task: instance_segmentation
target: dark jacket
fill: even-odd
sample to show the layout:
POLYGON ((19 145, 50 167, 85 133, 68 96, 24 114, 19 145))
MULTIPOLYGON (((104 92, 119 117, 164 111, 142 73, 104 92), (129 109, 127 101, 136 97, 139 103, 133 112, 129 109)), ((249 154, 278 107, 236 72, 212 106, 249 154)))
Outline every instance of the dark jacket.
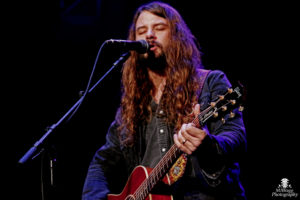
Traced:
MULTIPOLYGON (((241 113, 235 109, 235 116, 231 119, 227 114, 225 117, 226 122, 224 124, 219 120, 209 120, 205 127, 209 133, 197 150, 192 155, 188 156, 188 161, 184 176, 172 185, 171 189, 174 199, 245 199, 245 193, 239 179, 239 166, 238 162, 246 149, 246 135, 241 113)), ((144 140, 137 140, 136 144, 132 147, 126 147, 121 145, 119 140, 118 125, 114 120, 109 129, 106 138, 106 143, 96 153, 89 167, 83 190, 82 200, 92 200, 105 199, 108 193, 116 194, 120 193, 132 171, 136 166, 151 160, 151 158, 144 159, 145 154, 150 155, 154 154, 148 154, 142 144, 144 140)), ((172 127, 167 126, 163 119, 162 113, 158 108, 153 117, 156 126, 147 124, 139 127, 137 134, 141 138, 145 138, 147 131, 151 130, 159 136, 151 142, 156 146, 155 151, 161 153, 154 153, 162 157, 166 151, 173 144, 172 133, 173 135, 172 127), (158 134, 162 128, 165 134, 158 134)), ((219 94, 224 94, 231 85, 223 72, 215 70, 209 73, 204 84, 199 100, 201 111, 208 107, 210 102, 217 98, 219 94)), ((151 163, 148 165, 153 165, 156 163, 151 163)))

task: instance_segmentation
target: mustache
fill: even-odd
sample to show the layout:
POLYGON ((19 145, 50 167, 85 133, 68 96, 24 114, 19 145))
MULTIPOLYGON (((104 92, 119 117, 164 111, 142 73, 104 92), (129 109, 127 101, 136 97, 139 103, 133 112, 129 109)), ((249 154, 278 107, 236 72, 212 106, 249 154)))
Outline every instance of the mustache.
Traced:
POLYGON ((156 46, 162 49, 163 49, 163 45, 159 42, 154 40, 151 40, 147 41, 149 45, 149 48, 156 46))
POLYGON ((148 51, 147 53, 143 54, 138 54, 138 60, 137 58, 138 63, 142 66, 148 66, 148 67, 152 65, 157 65, 162 66, 166 65, 166 55, 163 49, 162 48, 161 54, 160 52, 157 56, 153 51, 148 51))

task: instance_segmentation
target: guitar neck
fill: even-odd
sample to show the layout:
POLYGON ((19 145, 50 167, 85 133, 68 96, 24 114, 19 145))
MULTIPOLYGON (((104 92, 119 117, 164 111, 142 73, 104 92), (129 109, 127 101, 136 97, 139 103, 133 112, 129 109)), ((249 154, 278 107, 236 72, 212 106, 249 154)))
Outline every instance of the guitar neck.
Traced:
POLYGON ((170 169, 172 165, 176 160, 183 152, 179 150, 175 144, 174 143, 157 165, 153 169, 149 175, 148 179, 147 180, 144 184, 146 184, 146 188, 150 191, 156 185, 158 181, 164 177, 169 169, 170 169))

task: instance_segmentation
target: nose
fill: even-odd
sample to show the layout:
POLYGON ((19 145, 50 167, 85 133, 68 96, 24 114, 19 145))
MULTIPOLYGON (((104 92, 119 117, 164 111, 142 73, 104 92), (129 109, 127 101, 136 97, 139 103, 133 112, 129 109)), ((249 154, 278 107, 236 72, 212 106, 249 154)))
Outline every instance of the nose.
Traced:
POLYGON ((147 33, 146 34, 146 40, 155 40, 156 38, 155 33, 152 29, 148 29, 147 33))

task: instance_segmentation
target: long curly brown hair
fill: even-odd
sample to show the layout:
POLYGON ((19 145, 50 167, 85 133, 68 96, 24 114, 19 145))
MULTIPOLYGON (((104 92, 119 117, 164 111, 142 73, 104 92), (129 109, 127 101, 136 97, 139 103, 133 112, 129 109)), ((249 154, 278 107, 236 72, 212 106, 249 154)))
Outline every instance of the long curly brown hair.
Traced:
MULTIPOLYGON (((136 40, 135 28, 138 17, 144 11, 148 11, 156 15, 164 18, 169 22, 171 33, 170 43, 169 47, 165 52, 167 66, 165 72, 167 78, 165 87, 159 104, 160 108, 167 112, 168 117, 167 122, 171 124, 175 127, 175 131, 180 129, 181 125, 188 121, 187 115, 192 112, 193 105, 197 103, 199 94, 199 71, 202 67, 201 63, 199 47, 197 41, 178 12, 174 8, 167 4, 159 2, 153 2, 139 7, 134 16, 133 22, 129 30, 128 40, 136 40)), ((152 100, 153 84, 149 79, 147 69, 139 65, 137 53, 132 52, 130 57, 124 64, 122 72, 122 93, 121 106, 119 110, 119 116, 120 130, 126 130, 126 137, 123 136, 123 142, 128 145, 132 145, 137 128, 140 124, 151 119, 152 113, 150 104, 152 100)))

